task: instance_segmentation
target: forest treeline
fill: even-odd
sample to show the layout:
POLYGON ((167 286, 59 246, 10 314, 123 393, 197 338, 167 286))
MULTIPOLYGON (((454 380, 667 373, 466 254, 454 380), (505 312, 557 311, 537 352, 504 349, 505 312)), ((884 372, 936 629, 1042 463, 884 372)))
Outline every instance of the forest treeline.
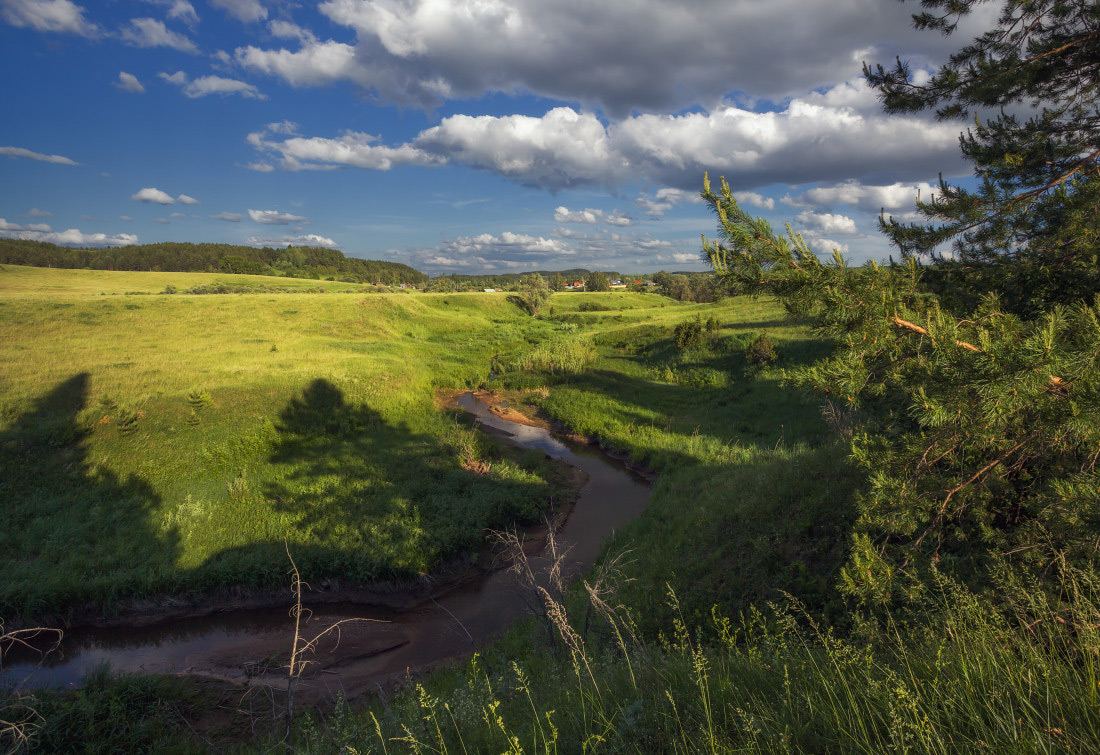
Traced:
POLYGON ((17 239, 0 239, 0 263, 46 267, 124 271, 215 272, 321 279, 330 278, 346 282, 387 284, 422 284, 428 280, 428 276, 403 263, 347 257, 339 250, 311 247, 263 248, 215 243, 168 242, 102 249, 65 247, 43 242, 17 239))

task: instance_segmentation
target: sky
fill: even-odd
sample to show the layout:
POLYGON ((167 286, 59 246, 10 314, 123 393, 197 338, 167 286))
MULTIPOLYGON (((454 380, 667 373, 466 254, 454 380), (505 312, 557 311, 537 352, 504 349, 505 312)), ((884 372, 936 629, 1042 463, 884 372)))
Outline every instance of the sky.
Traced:
POLYGON ((0 121, 0 235, 89 247, 175 241, 334 247, 354 256, 403 262, 432 275, 585 268, 623 271, 702 270, 700 234, 714 235, 716 221, 698 198, 704 172, 727 179, 742 205, 781 228, 788 221, 821 254, 838 249, 855 262, 884 258, 892 251, 877 230, 879 212, 912 218, 915 196, 929 197, 939 175, 955 179, 971 172, 958 154, 959 122, 939 123, 930 115, 886 115, 862 78, 862 64, 909 60, 918 80, 979 31, 997 9, 985 6, 951 38, 910 29, 916 3, 887 0, 331 0, 0 0, 0 68, 3 72, 5 115, 0 121))

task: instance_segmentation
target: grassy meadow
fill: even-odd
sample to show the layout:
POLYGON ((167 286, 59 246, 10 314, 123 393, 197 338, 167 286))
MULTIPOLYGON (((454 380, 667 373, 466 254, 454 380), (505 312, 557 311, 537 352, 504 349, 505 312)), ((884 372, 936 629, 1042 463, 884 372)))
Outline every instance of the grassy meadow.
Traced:
MULTIPOLYGON (((296 715, 288 744, 301 752, 1091 752, 1100 738, 1100 584, 1075 583, 1073 610, 1056 624, 1041 592, 1020 584, 1002 591, 1019 599, 997 608, 942 578, 916 613, 879 615, 858 610, 839 595, 836 574, 847 555, 861 480, 849 461, 843 414, 784 383, 783 370, 825 355, 831 346, 767 301, 736 298, 709 305, 681 304, 653 294, 555 294, 546 317, 530 318, 504 294, 255 293, 210 296, 157 294, 170 282, 141 275, 5 268, 0 274, 0 495, 8 525, 0 533, 0 616, 33 616, 93 601, 107 607, 135 596, 284 585, 286 538, 306 576, 360 581, 420 574, 480 543, 485 528, 539 516, 554 489, 553 475, 538 454, 502 458, 493 442, 435 404, 435 389, 488 385, 521 410, 581 433, 658 474, 646 512, 609 541, 601 564, 545 614, 520 625, 469 661, 426 674, 385 696, 296 715)), ((99 674, 76 694, 41 693, 39 741, 46 749, 207 750, 191 724, 226 708, 194 681, 99 674)), ((251 723, 227 732, 206 731, 220 746, 271 751, 287 732, 251 723)), ((201 275, 172 274, 176 288, 209 285, 201 275)))
POLYGON ((285 538, 306 574, 358 582, 419 575, 480 543, 485 527, 538 518, 552 493, 548 470, 537 457, 510 461, 493 458, 493 443, 434 405, 436 387, 473 387, 483 380, 495 355, 524 349, 554 334, 558 324, 533 321, 502 295, 233 294, 212 296, 152 294, 172 282, 178 289, 224 280, 220 275, 40 270, 7 266, 0 274, 0 486, 6 525, 0 532, 0 617, 36 616, 93 601, 107 608, 127 598, 244 586, 273 587, 286 582, 285 538))

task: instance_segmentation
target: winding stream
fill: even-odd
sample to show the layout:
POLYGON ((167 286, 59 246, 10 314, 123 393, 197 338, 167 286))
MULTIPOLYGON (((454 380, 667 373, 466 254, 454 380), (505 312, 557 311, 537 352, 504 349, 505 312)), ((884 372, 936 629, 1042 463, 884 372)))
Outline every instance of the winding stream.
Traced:
MULTIPOLYGON (((345 623, 320 644, 298 689, 323 698, 341 691, 350 698, 376 688, 385 681, 471 653, 498 635, 524 614, 524 601, 511 575, 497 570, 412 607, 399 609, 360 604, 328 604, 316 607, 302 634, 309 638, 336 622, 351 618, 372 620, 345 623)), ((4 681, 29 687, 78 685, 85 672, 108 663, 112 670, 205 674, 247 683, 285 684, 285 670, 280 675, 278 658, 286 658, 294 629, 286 607, 232 611, 185 619, 174 619, 143 627, 78 629, 67 632, 61 646, 41 662, 19 662, 5 667, 4 681)), ((515 423, 498 416, 470 393, 459 396, 458 405, 475 416, 480 424, 511 436, 507 440, 523 448, 535 449, 582 470, 588 478, 570 515, 557 534, 560 547, 570 547, 565 570, 575 576, 592 566, 609 534, 640 514, 649 498, 649 483, 597 449, 566 442, 544 429, 515 423)))

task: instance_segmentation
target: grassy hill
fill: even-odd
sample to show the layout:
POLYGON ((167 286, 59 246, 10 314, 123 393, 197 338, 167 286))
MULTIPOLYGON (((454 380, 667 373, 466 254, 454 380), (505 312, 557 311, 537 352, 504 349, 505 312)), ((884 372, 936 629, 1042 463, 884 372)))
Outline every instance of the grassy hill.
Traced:
MULTIPOLYGON (((660 474, 645 513, 613 538, 601 563, 581 584, 468 662, 428 674, 382 698, 297 715, 290 743, 302 751, 883 752, 1090 752, 1100 740, 1099 608, 1092 583, 1066 584, 1076 600, 1057 607, 1023 584, 1002 592, 1013 600, 996 605, 944 578, 932 579, 917 612, 880 614, 854 609, 837 593, 837 567, 846 559, 862 480, 849 461, 844 420, 818 397, 784 385, 782 370, 817 358, 831 347, 769 302, 738 298, 711 305, 684 305, 652 294, 555 294, 547 319, 529 318, 503 294, 258 293, 222 296, 154 295, 172 282, 155 275, 6 269, 0 273, 0 492, 7 525, 0 532, 0 615, 44 613, 91 599, 110 606, 135 595, 285 583, 284 536, 310 579, 327 574, 363 579, 418 573, 477 544, 484 527, 538 514, 552 489, 552 475, 540 459, 495 457, 492 442, 436 408, 433 391, 488 382, 516 407, 582 433, 660 474)), ((134 750, 206 748, 195 728, 232 747, 268 750, 285 735, 245 717, 223 732, 201 728, 211 717, 225 721, 225 698, 191 680, 97 676, 80 693, 40 695, 44 746, 134 750)), ((177 287, 213 284, 225 276, 183 278, 177 287)))
POLYGON ((0 493, 7 524, 0 533, 0 617, 35 616, 92 601, 108 606, 138 595, 281 584, 285 577, 283 538, 297 547, 312 578, 336 574, 355 582, 420 574, 479 544, 485 527, 538 517, 552 492, 542 462, 493 464, 489 474, 468 471, 491 453, 491 444, 434 407, 434 388, 474 386, 486 377, 492 357, 552 334, 556 325, 532 320, 501 295, 378 295, 293 293, 216 296, 106 294, 221 282, 221 275, 6 269, 0 273, 0 493))

